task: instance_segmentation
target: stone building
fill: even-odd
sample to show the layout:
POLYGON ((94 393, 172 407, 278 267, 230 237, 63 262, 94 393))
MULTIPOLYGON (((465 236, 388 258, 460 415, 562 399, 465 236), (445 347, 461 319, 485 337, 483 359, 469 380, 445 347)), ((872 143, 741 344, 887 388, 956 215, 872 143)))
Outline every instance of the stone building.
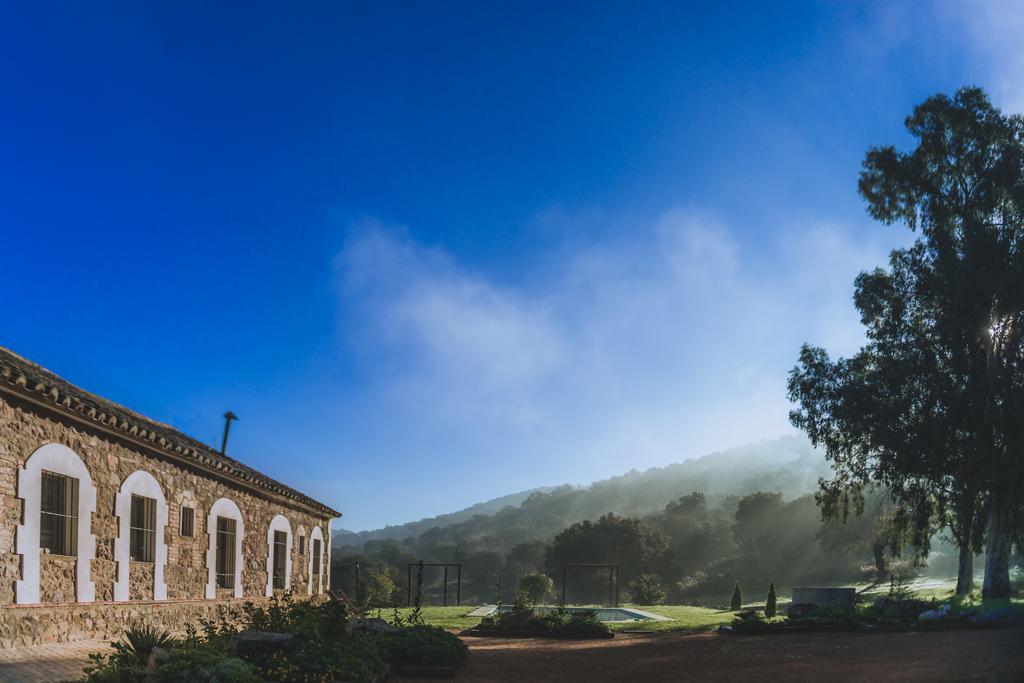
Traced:
POLYGON ((115 637, 128 623, 147 622, 178 630, 204 616, 290 590, 294 596, 316 596, 329 588, 331 520, 340 513, 171 428, 78 388, 0 346, 0 647, 87 637, 115 637))

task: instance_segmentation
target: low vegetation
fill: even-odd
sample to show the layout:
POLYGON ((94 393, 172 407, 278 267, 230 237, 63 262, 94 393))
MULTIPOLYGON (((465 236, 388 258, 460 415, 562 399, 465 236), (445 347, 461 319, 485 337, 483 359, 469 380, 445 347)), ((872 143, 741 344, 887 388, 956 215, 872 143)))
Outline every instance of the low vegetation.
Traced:
MULTIPOLYGON (((639 629, 646 631, 705 631, 712 630, 723 624, 729 624, 735 615, 728 610, 688 605, 658 605, 654 612, 671 620, 669 621, 634 621, 616 622, 605 624, 612 631, 639 629)), ((462 631, 473 628, 479 624, 481 618, 468 616, 475 607, 441 607, 422 607, 422 618, 425 623, 453 631, 462 631)), ((399 608, 399 616, 406 617, 411 613, 412 608, 399 608)), ((624 607, 650 608, 644 606, 628 604, 624 607)))
POLYGON ((764 611, 749 609, 740 611, 727 630, 733 633, 760 633, 772 630, 788 631, 795 630, 929 630, 985 628, 1001 625, 1024 625, 1024 597, 1005 599, 983 599, 978 592, 968 596, 957 596, 951 584, 941 588, 932 588, 918 594, 912 584, 901 577, 893 577, 886 590, 876 586, 857 594, 855 602, 849 606, 833 605, 803 605, 785 615, 777 615, 770 611, 771 599, 766 603, 764 611))
POLYGON ((776 616, 777 608, 777 598, 774 581, 770 583, 770 584, 764 612, 766 617, 771 618, 776 616))
POLYGON ((518 592, 528 604, 535 606, 541 604, 554 595, 554 584, 552 579, 540 572, 528 572, 519 579, 517 586, 518 592))
POLYGON ((473 630, 475 634, 502 636, 525 636, 580 639, 607 638, 613 635, 608 626, 598 620, 595 612, 590 610, 569 610, 563 607, 540 611, 519 602, 509 611, 501 612, 489 617, 484 617, 473 630))
POLYGON ((667 597, 667 592, 661 580, 657 575, 648 573, 643 573, 631 581, 629 585, 629 591, 634 603, 638 605, 657 605, 663 603, 667 597))
MULTIPOLYGON (((637 518, 606 514, 595 520, 572 524, 548 540, 532 540, 509 545, 508 539, 490 537, 460 538, 458 530, 439 530, 405 541, 371 541, 359 552, 346 556, 338 552, 336 581, 362 603, 386 609, 406 599, 407 565, 419 560, 463 562, 463 603, 485 604, 494 601, 494 577, 501 577, 509 602, 522 592, 528 593, 535 605, 552 598, 556 588, 560 594, 564 563, 605 562, 619 565, 621 598, 639 604, 685 604, 728 605, 728 596, 737 579, 742 586, 758 586, 759 599, 767 589, 766 575, 780 585, 853 583, 913 569, 908 561, 895 558, 893 548, 900 544, 889 534, 888 509, 881 495, 871 500, 863 517, 845 523, 821 523, 821 512, 811 494, 787 502, 779 493, 758 492, 742 497, 709 497, 697 492, 680 497, 656 513, 637 518), (350 566, 360 563, 361 584, 356 591, 350 566)), ((609 601, 608 570, 576 568, 569 570, 568 603, 591 604, 609 601)), ((423 583, 424 603, 441 603, 443 588, 441 572, 427 571, 423 583)))
POLYGON ((737 581, 734 586, 733 592, 730 601, 730 610, 737 611, 742 608, 743 600, 742 591, 739 582, 737 581))
POLYGON ((225 610, 215 619, 201 620, 197 629, 190 626, 184 638, 177 638, 147 626, 129 629, 124 638, 115 644, 113 653, 92 655, 85 679, 88 683, 138 681, 224 683, 259 681, 304 682, 341 680, 357 682, 378 680, 390 671, 412 666, 459 668, 467 662, 468 650, 458 637, 444 629, 424 623, 418 615, 398 616, 390 626, 382 621, 352 620, 344 607, 334 602, 293 601, 289 596, 271 600, 267 607, 247 604, 241 616, 230 616, 225 610), (268 641, 251 641, 245 631, 272 635, 268 641))

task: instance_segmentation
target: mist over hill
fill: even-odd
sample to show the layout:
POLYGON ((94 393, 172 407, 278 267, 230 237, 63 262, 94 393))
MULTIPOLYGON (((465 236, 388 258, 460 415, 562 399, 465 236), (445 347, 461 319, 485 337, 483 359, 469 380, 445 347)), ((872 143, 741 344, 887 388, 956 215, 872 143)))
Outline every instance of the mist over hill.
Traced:
POLYGON ((342 529, 335 530, 333 534, 333 545, 358 545, 373 540, 395 539, 400 540, 416 536, 429 529, 436 527, 445 527, 469 520, 478 515, 491 515, 507 507, 514 507, 519 505, 530 496, 536 493, 545 493, 555 490, 555 487, 541 487, 502 496, 472 505, 460 510, 399 525, 391 525, 378 529, 358 532, 342 529))
POLYGON ((433 541, 445 539, 452 543, 489 537, 507 547, 521 541, 547 538, 575 522, 597 518, 609 512, 624 516, 638 516, 662 510, 669 502, 693 491, 702 492, 711 500, 728 496, 739 496, 759 491, 781 492, 785 498, 791 499, 814 491, 819 477, 828 476, 829 468, 822 454, 814 450, 803 436, 794 435, 762 441, 643 471, 635 470, 585 486, 564 486, 521 491, 487 501, 447 514, 375 530, 356 533, 343 530, 334 533, 334 548, 360 549, 369 543, 389 540, 411 542, 425 534, 433 541))

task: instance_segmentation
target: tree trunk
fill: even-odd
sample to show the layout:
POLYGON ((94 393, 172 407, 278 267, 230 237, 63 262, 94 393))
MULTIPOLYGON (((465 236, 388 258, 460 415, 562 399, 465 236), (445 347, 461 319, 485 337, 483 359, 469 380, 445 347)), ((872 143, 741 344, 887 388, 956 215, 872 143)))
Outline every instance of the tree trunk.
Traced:
POLYGON ((984 599, 1012 597, 1009 576, 1010 555, 1014 529, 1012 522, 1013 512, 1012 497, 993 492, 989 504, 984 581, 982 594, 984 599))
POLYGON ((958 576, 955 595, 959 596, 969 596, 973 589, 973 551, 969 543, 961 543, 959 547, 959 563, 958 576))
POLYGON ((887 577, 888 573, 886 565, 884 552, 885 548, 885 543, 877 541, 872 544, 877 580, 882 581, 887 577))

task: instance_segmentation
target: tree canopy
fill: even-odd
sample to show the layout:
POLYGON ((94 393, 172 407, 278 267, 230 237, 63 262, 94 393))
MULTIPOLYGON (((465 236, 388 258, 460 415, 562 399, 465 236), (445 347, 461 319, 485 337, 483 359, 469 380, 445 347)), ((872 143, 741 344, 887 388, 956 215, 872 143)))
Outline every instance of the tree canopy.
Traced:
POLYGON ((934 520, 949 527, 961 549, 961 569, 986 536, 985 595, 995 597, 1009 596, 1009 550, 1021 523, 1021 499, 1015 492, 1024 482, 1024 421, 1020 420, 1024 403, 1024 261, 1024 118, 1003 115, 979 88, 962 88, 953 97, 934 95, 916 108, 905 124, 918 145, 905 154, 890 146, 871 149, 865 159, 858 187, 873 217, 886 223, 902 223, 919 234, 911 248, 893 251, 888 269, 859 275, 854 299, 869 341, 856 356, 832 361, 824 350, 805 345, 789 382, 789 395, 797 405, 791 421, 825 449, 836 474, 823 483, 819 496, 826 514, 847 514, 851 505, 860 510, 863 490, 872 483, 884 485, 898 506, 898 519, 911 529, 920 547, 934 520))

